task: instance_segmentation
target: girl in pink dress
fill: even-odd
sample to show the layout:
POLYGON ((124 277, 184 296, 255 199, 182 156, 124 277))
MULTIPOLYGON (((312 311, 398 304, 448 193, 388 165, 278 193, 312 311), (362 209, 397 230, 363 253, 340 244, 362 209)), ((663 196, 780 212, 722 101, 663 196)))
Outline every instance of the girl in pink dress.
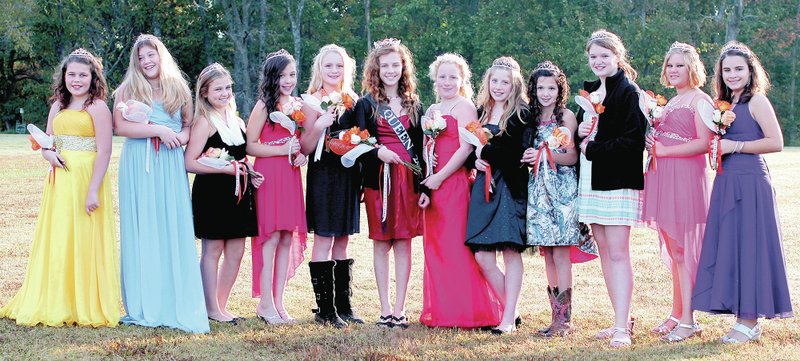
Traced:
MULTIPOLYGON (((477 111, 470 99, 473 93, 470 83, 470 73, 467 63, 460 55, 449 53, 438 56, 430 66, 430 76, 433 81, 438 103, 431 105, 425 115, 435 123, 445 120, 446 128, 434 138, 437 163, 432 174, 421 183, 431 189, 431 196, 420 195, 420 205, 424 208, 423 215, 424 228, 423 235, 425 259, 423 286, 423 307, 419 322, 431 327, 455 327, 472 328, 498 325, 502 311, 500 303, 482 273, 470 250, 465 244, 467 219, 470 195, 470 187, 466 169, 462 166, 473 148, 459 138, 458 128, 477 118, 477 111)), ((432 141, 429 137, 427 147, 432 141)))
POLYGON ((671 342, 680 341, 700 332, 694 320, 691 305, 691 298, 708 210, 710 190, 704 154, 711 134, 696 111, 698 102, 711 102, 711 98, 700 90, 706 79, 704 67, 695 48, 688 44, 675 42, 665 55, 661 77, 661 84, 676 89, 677 93, 666 106, 664 116, 655 120, 655 125, 646 139, 646 149, 655 157, 650 169, 646 170, 642 220, 659 233, 662 257, 672 273, 673 297, 673 306, 670 316, 651 332, 664 335, 663 339, 671 342))
POLYGON ((353 109, 347 116, 353 116, 359 127, 366 130, 378 140, 379 147, 361 156, 365 208, 367 213, 369 234, 374 246, 373 261, 382 314, 376 324, 381 327, 393 327, 406 328, 408 324, 405 314, 405 304, 411 268, 411 239, 422 234, 422 223, 421 210, 417 204, 420 197, 420 174, 415 174, 403 162, 421 165, 423 136, 420 119, 423 111, 416 90, 416 78, 411 52, 398 39, 386 39, 376 42, 365 63, 363 81, 365 96, 358 100, 353 109), (394 305, 389 303, 389 252, 394 249, 396 289, 394 305), (388 178, 383 177, 388 171, 388 178))
POLYGON ((256 202, 259 236, 252 238, 253 281, 252 286, 253 297, 261 297, 255 312, 259 318, 270 324, 289 323, 295 321, 286 311, 283 302, 285 286, 303 260, 307 231, 300 167, 306 164, 306 157, 301 153, 298 138, 299 130, 292 133, 281 125, 270 120, 270 113, 277 111, 291 114, 292 105, 301 103, 291 95, 297 83, 295 60, 289 53, 282 49, 269 55, 262 68, 262 78, 259 88, 260 96, 250 115, 247 127, 247 153, 256 157, 254 168, 265 176, 263 185, 257 191, 256 202))

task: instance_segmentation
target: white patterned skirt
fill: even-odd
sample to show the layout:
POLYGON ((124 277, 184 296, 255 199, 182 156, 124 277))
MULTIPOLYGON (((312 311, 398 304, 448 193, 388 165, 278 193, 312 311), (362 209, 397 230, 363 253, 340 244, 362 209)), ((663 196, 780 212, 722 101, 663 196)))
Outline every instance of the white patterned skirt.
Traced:
POLYGON ((579 221, 588 224, 636 226, 640 224, 641 203, 640 190, 630 189, 620 189, 608 191, 598 191, 592 189, 591 184, 592 162, 587 160, 583 154, 580 154, 580 170, 578 204, 579 221))

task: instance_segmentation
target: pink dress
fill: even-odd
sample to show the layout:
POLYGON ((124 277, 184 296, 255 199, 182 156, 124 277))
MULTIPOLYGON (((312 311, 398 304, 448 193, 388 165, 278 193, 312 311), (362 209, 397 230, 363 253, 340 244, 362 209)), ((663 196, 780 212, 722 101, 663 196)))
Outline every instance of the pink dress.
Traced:
MULTIPOLYGON (((655 169, 649 169, 646 175, 643 202, 642 220, 651 228, 665 231, 677 244, 691 275, 696 274, 709 205, 710 190, 706 164, 705 153, 686 157, 669 157, 657 156, 655 169)), ((698 138, 695 125, 695 110, 689 105, 668 106, 662 121, 658 123, 655 133, 656 139, 665 146, 684 144, 698 138)), ((671 270, 671 262, 663 237, 659 234, 662 259, 671 270)))
MULTIPOLYGON (((263 266, 262 247, 264 242, 269 239, 273 232, 280 231, 293 231, 293 236, 289 258, 287 280, 293 277, 296 269, 303 261, 307 238, 307 227, 303 195, 302 180, 300 168, 294 167, 288 162, 288 155, 255 158, 254 169, 264 175, 264 181, 256 193, 256 205, 259 236, 251 238, 253 272, 252 273, 252 291, 253 297, 260 297, 260 274, 263 266)), ((283 145, 292 137, 289 131, 279 125, 267 120, 261 132, 260 140, 263 144, 272 145, 283 145)))
MULTIPOLYGON (((364 201, 368 219, 369 229, 369 238, 376 240, 411 239, 422 234, 422 223, 421 210, 418 205, 419 193, 414 192, 414 176, 411 170, 403 165, 394 165, 390 165, 390 184, 387 199, 387 215, 385 224, 381 223, 383 201, 381 189, 364 188, 364 201)), ((412 163, 411 157, 394 131, 385 120, 381 119, 377 124, 377 136, 378 142, 399 155, 402 160, 412 163)), ((399 119, 406 129, 410 128, 409 116, 403 115, 399 119)), ((386 164, 379 174, 381 179, 379 184, 383 184, 382 179, 386 164)))
MULTIPOLYGON (((429 327, 453 327, 472 328, 497 325, 500 321, 502 309, 499 301, 484 277, 470 249, 465 245, 467 220, 470 197, 470 188, 466 169, 461 167, 443 182, 439 189, 432 191, 431 203, 423 212, 424 275, 423 280, 423 305, 420 322, 429 327)), ((444 115, 447 125, 445 129, 436 139, 435 151, 438 157, 437 171, 444 167, 459 147, 458 121, 450 115, 444 115)))

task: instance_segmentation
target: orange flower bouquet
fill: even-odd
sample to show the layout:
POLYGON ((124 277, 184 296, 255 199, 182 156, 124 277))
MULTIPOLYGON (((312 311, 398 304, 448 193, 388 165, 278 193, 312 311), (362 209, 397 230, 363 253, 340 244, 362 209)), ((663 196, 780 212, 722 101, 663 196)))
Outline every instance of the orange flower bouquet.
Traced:
MULTIPOLYGON (((467 143, 477 147, 486 145, 493 136, 491 132, 476 120, 470 122, 463 128, 458 128, 460 138, 467 143)), ((485 178, 485 199, 488 204, 490 196, 493 191, 495 184, 492 175, 491 168, 487 163, 485 178)))
POLYGON ((722 153, 720 144, 722 137, 726 134, 727 130, 735 120, 736 115, 733 111, 733 105, 729 102, 722 100, 716 100, 713 106, 707 102, 703 101, 698 102, 698 112, 705 125, 715 133, 708 145, 708 155, 710 164, 712 169, 717 171, 718 175, 722 172, 721 159, 722 153))

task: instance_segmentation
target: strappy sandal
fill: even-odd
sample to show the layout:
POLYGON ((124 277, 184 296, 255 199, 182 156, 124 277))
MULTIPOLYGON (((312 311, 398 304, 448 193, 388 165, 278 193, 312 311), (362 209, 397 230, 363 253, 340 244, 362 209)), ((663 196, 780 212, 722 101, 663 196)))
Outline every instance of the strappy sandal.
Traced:
POLYGON ((679 323, 672 331, 661 338, 664 341, 672 343, 675 342, 680 342, 695 336, 702 336, 702 330, 698 323, 692 324, 687 324, 679 323), (680 329, 688 329, 692 332, 684 336, 679 335, 675 332, 680 329))
MULTIPOLYGON (((598 332, 595 337, 598 339, 608 339, 612 338, 615 332, 616 327, 611 327, 598 331, 598 332)), ((628 329, 631 335, 633 335, 634 326, 635 324, 635 320, 632 316, 628 322, 628 329)))
POLYGON ((505 328, 496 327, 491 329, 491 333, 497 335, 503 335, 512 333, 516 331, 517 331, 517 329, 515 325, 510 325, 505 328))
POLYGON ((613 327, 613 332, 610 343, 610 346, 616 348, 627 347, 631 346, 632 342, 631 338, 632 334, 630 328, 617 327, 613 327), (619 335, 622 337, 617 337, 619 335))
POLYGON ((747 338, 745 340, 741 340, 725 335, 719 340, 723 343, 728 344, 739 344, 746 343, 759 340, 762 331, 760 322, 755 324, 752 329, 738 322, 736 322, 732 329, 742 334, 747 338))
POLYGON ((284 320, 283 320, 279 314, 274 315, 270 316, 263 316, 257 313, 257 317, 267 324, 274 325, 285 324, 288 322, 284 320))
POLYGON ((664 335, 668 334, 680 324, 680 320, 675 317, 671 315, 659 325, 655 327, 651 330, 652 333, 660 335, 664 335), (668 324, 671 321, 676 324, 669 328, 668 324))
POLYGON ((406 329, 409 325, 407 318, 403 315, 399 317, 400 318, 392 316, 392 323, 393 327, 398 327, 402 329, 406 329))
POLYGON ((379 321, 378 321, 374 324, 379 327, 386 328, 392 328, 394 325, 392 321, 393 317, 392 315, 387 315, 389 316, 380 316, 379 321))

